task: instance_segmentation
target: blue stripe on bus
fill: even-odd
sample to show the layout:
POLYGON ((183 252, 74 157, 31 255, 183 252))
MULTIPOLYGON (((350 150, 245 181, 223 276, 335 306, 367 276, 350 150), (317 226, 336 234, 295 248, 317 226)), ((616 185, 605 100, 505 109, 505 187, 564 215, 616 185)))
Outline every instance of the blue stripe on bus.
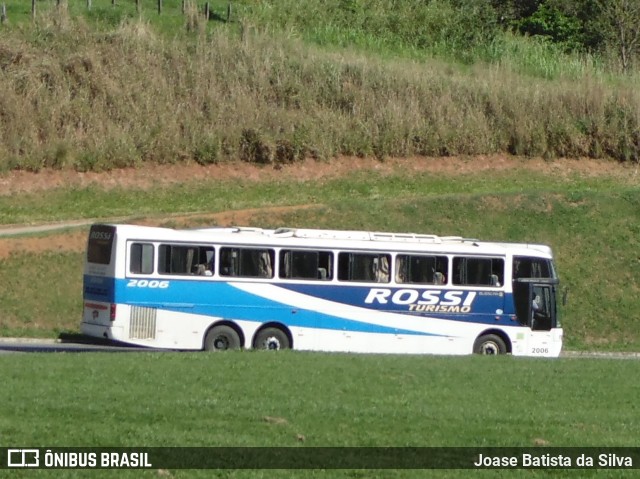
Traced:
MULTIPOLYGON (((236 288, 230 283, 217 281, 169 280, 148 280, 145 287, 128 287, 131 280, 84 275, 84 299, 89 300, 120 303, 151 307, 172 311, 242 320, 265 322, 280 321, 289 326, 307 327, 348 331, 424 335, 436 335, 413 330, 377 325, 290 305, 236 288), (168 288, 148 287, 154 285, 168 284, 168 288), (211 297, 217 297, 216 304, 211 301, 211 297)), ((504 307, 505 297, 497 294, 476 295, 471 313, 432 313, 408 312, 408 305, 398 305, 389 300, 386 304, 365 304, 365 300, 371 289, 377 285, 365 286, 281 283, 273 286, 309 296, 310 300, 318 298, 340 305, 362 308, 365 314, 367 309, 383 312, 402 314, 415 318, 425 316, 476 323, 496 324, 495 311, 504 307)), ((392 294, 402 288, 390 288, 392 294)), ((250 282, 241 284, 250 287, 250 282)))
POLYGON ((500 291, 456 290, 452 288, 445 289, 418 287, 389 287, 384 284, 373 283, 369 286, 355 286, 345 285, 288 283, 277 286, 299 293, 338 303, 381 311, 417 316, 437 317, 442 319, 475 323, 496 324, 495 315, 504 316, 515 315, 513 304, 513 294, 500 291), (466 299, 470 299, 469 312, 433 312, 426 308, 428 301, 432 306, 456 306, 456 301, 461 301, 457 306, 462 306, 466 299), (384 304, 376 300, 374 294, 370 304, 366 303, 367 297, 371 295, 371 290, 377 290, 382 292, 384 304), (410 291, 417 300, 416 304, 420 306, 413 311, 409 311, 409 304, 410 291), (429 301, 422 296, 426 292, 429 301), (395 297, 399 298, 399 302, 394 302, 395 297))
MULTIPOLYGON (((239 289, 228 283, 221 282, 172 281, 169 289, 163 291, 163 300, 158 301, 158 290, 153 291, 147 288, 135 288, 135 292, 127 288, 128 303, 160 308, 164 310, 221 317, 229 319, 265 322, 278 321, 288 326, 360 332, 435 336, 431 334, 408 329, 387 327, 349 319, 308 309, 301 308, 267 298, 239 289), (214 306, 206 299, 214 295, 217 296, 219 302, 214 306)), ((126 289, 126 280, 123 285, 126 289)))

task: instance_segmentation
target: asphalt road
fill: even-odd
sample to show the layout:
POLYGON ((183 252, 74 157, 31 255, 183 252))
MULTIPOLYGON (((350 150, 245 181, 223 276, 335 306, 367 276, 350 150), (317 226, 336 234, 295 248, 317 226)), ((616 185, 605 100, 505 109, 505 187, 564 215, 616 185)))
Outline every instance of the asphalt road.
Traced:
POLYGON ((107 352, 111 353, 136 352, 167 351, 156 349, 138 347, 106 342, 94 343, 86 341, 68 341, 37 339, 11 338, 0 338, 0 354, 21 353, 71 353, 94 352, 107 352))
MULTIPOLYGON (((118 343, 110 343, 102 341, 93 344, 90 339, 74 340, 54 340, 19 338, 0 338, 0 354, 23 353, 76 353, 91 352, 124 353, 166 352, 170 350, 129 346, 118 343)), ((640 359, 640 353, 634 352, 599 352, 577 351, 563 351, 560 357, 567 359, 583 358, 598 359, 640 359)))

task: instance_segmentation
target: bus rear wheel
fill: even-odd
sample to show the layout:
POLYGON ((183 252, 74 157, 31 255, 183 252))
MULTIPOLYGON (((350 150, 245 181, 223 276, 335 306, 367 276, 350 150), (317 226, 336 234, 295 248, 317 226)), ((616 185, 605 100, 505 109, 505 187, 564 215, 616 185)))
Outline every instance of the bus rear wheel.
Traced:
POLYGON ((288 349, 291 347, 289 339, 285 332, 277 328, 274 328, 266 328, 258 333, 255 339, 254 348, 268 350, 277 350, 288 349))
POLYGON ((484 355, 491 355, 506 354, 507 349, 504 340, 496 334, 488 334, 487 335, 483 335, 477 338, 474 344, 473 351, 475 354, 484 355))
POLYGON ((226 350, 239 349, 241 345, 240 338, 238 334, 231 326, 221 325, 220 326, 216 326, 210 329, 205 338, 204 347, 205 351, 221 351, 226 350))

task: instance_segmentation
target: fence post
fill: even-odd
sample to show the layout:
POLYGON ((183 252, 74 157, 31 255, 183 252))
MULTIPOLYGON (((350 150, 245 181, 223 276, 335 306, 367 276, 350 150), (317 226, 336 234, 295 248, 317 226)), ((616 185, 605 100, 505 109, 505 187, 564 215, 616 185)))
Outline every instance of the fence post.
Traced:
POLYGON ((232 8, 231 3, 229 3, 227 9, 227 16, 226 20, 228 24, 230 21, 232 8))
POLYGON ((90 10, 91 10, 92 6, 92 0, 87 0, 87 9, 90 10))
POLYGON ((5 24, 7 20, 6 9, 6 5, 7 4, 3 3, 1 9, 0 18, 0 22, 3 24, 5 24))
POLYGON ((32 20, 35 20, 36 14, 36 0, 32 0, 31 4, 31 8, 32 20))
POLYGON ((210 13, 210 9, 209 2, 206 2, 205 4, 204 13, 206 20, 209 20, 210 13))
POLYGON ((184 16, 186 9, 186 0, 182 0, 181 5, 182 13, 184 16))
POLYGON ((141 5, 140 1, 142 0, 136 0, 136 10, 138 14, 141 12, 141 5))
POLYGON ((157 4, 158 14, 161 14, 162 12, 162 0, 157 0, 157 4))

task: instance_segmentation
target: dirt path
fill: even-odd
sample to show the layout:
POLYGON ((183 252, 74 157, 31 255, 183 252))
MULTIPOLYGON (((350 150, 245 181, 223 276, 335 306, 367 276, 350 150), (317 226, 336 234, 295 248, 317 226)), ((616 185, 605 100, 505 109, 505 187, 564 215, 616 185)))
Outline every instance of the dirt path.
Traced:
MULTIPOLYGON (((47 224, 47 225, 0 227, 0 259, 5 258, 14 253, 24 252, 33 253, 49 251, 68 252, 81 252, 85 246, 87 233, 85 227, 95 222, 97 220, 82 220, 47 224), (44 232, 48 234, 44 237, 22 237, 21 235, 44 232)), ((254 216, 268 213, 273 217, 302 209, 319 208, 320 204, 307 205, 283 206, 237 210, 211 213, 197 213, 185 215, 173 215, 155 219, 149 218, 142 220, 136 220, 136 224, 142 224, 152 226, 158 226, 169 219, 179 226, 183 222, 186 226, 196 218, 199 222, 206 220, 214 224, 222 226, 245 225, 251 224, 254 216)), ((127 218, 101 219, 106 222, 125 222, 127 218)))
POLYGON ((432 158, 428 157, 396 158, 379 161, 371 158, 343 157, 325 161, 307 160, 290 165, 278 166, 261 166, 240 162, 203 166, 195 164, 151 165, 138 169, 128 168, 99 173, 83 173, 72 171, 46 170, 36 173, 21 171, 11 171, 0 175, 0 196, 30 193, 57 188, 68 187, 81 188, 96 185, 107 190, 118 187, 141 189, 173 184, 214 180, 271 181, 276 180, 319 181, 342 177, 361 170, 374 170, 384 175, 400 172, 405 174, 426 172, 445 175, 471 174, 477 172, 518 170, 539 172, 566 177, 578 175, 585 177, 612 176, 622 179, 638 176, 638 165, 628 166, 616 162, 590 159, 546 161, 539 158, 526 158, 495 155, 489 156, 432 158))

